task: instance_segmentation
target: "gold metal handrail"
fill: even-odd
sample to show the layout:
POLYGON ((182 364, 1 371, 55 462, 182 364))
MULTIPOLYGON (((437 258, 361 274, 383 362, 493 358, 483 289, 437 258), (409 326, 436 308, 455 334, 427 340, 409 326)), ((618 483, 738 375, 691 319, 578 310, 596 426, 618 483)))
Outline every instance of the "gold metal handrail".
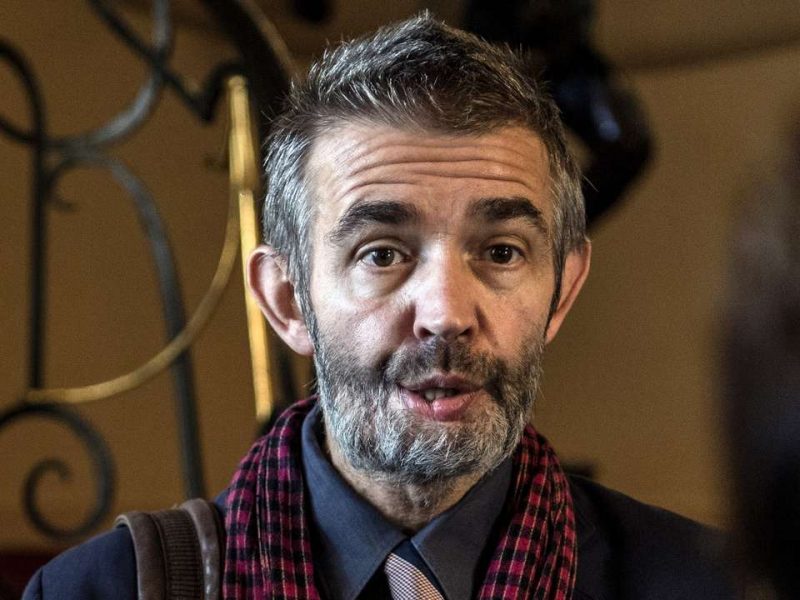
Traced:
MULTIPOLYGON (((247 288, 248 274, 247 267, 249 256, 258 244, 259 229, 254 191, 260 188, 252 129, 251 115, 246 81, 243 77, 235 76, 230 79, 228 83, 231 130, 229 138, 229 157, 231 184, 231 192, 238 204, 240 229, 242 263, 245 286, 247 288)), ((256 415, 259 425, 265 424, 271 416, 274 404, 274 392, 269 341, 265 322, 255 298, 245 289, 245 302, 250 348, 256 415)))
MULTIPOLYGON (((240 76, 234 76, 227 82, 231 125, 229 137, 230 198, 224 241, 217 266, 209 288, 183 330, 156 354, 136 369, 115 378, 86 386, 66 388, 41 388, 28 390, 24 397, 26 401, 35 403, 50 402, 81 404, 115 396, 139 387, 165 370, 192 344, 211 318, 228 284, 235 265, 238 244, 240 235, 243 266, 258 239, 255 196, 259 187, 255 150, 246 80, 240 76)), ((253 372, 257 419, 261 425, 269 419, 273 405, 273 389, 266 327, 257 305, 250 295, 245 293, 253 372)))

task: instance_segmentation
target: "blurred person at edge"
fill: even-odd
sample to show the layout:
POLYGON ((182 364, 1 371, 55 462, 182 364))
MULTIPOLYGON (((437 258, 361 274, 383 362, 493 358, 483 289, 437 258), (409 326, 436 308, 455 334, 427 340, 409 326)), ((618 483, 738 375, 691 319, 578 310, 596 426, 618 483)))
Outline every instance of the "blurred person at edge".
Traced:
POLYGON ((735 235, 727 312, 724 334, 726 393, 730 455, 732 460, 735 536, 742 568, 736 570, 746 585, 748 599, 800 599, 800 128, 796 128, 786 164, 775 178, 761 188, 754 202, 749 203, 740 218, 735 235))
MULTIPOLYGON (((669 599, 733 597, 725 576, 711 555, 719 538, 702 526, 563 472, 552 447, 530 424, 544 347, 555 337, 588 275, 590 260, 579 172, 568 150, 557 109, 521 57, 422 15, 328 50, 290 94, 285 111, 275 120, 268 144, 264 239, 249 263, 249 283, 273 329, 295 352, 315 358, 319 395, 292 405, 243 460, 228 490, 215 501, 226 517, 227 544, 222 587, 224 598, 422 598, 669 599), (406 580, 398 582, 396 565, 406 568, 406 580)), ((128 531, 122 527, 69 551, 40 571, 29 584, 26 598, 98 597, 135 598, 137 573, 128 531)))

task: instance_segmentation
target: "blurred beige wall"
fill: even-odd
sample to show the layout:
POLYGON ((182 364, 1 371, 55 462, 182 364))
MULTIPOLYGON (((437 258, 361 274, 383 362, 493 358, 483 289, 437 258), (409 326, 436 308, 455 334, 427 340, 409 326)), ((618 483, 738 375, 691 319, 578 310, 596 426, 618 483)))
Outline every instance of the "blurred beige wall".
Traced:
MULTIPOLYGON (((760 3, 751 15, 738 2, 660 2, 609 0, 598 3, 597 39, 613 58, 631 67, 624 75, 640 94, 657 140, 657 154, 651 167, 620 208, 594 230, 594 265, 587 287, 547 357, 545 383, 536 421, 567 460, 595 462, 600 482, 707 522, 724 523, 726 507, 716 372, 718 352, 713 339, 724 286, 728 223, 749 190, 778 159, 790 123, 800 118, 800 53, 793 2, 760 3)), ((59 386, 88 384, 134 368, 158 350, 165 339, 153 268, 131 204, 106 174, 82 169, 63 178, 58 195, 75 206, 74 212, 50 211, 46 383, 59 386)), ((167 91, 156 113, 140 133, 111 151, 132 166, 154 193, 171 238, 188 310, 195 309, 211 278, 221 248, 227 201, 227 174, 210 166, 225 143, 224 122, 204 127, 167 91)), ((99 124, 120 110, 132 98, 144 75, 144 68, 103 28, 83 1, 14 0, 0 4, 0 35, 24 51, 42 82, 51 133, 72 133, 99 124)), ((236 271, 217 315, 193 348, 206 476, 210 494, 223 489, 255 432, 240 273, 236 271)), ((181 500, 182 491, 170 375, 166 373, 140 389, 80 409, 107 441, 116 460, 118 488, 113 511, 162 508, 181 500)), ((0 137, 0 408, 8 407, 26 389, 30 212, 30 158, 27 149, 0 137)), ((24 479, 36 461, 61 455, 76 471, 71 483, 48 479, 42 489, 42 507, 55 522, 72 524, 89 509, 93 492, 86 458, 75 438, 52 424, 27 419, 0 433, 0 547, 39 547, 49 543, 26 522, 20 503, 24 479)), ((375 13, 375 3, 341 3, 339 18, 320 34, 284 15, 280 6, 265 3, 304 63, 325 35, 332 39, 414 12, 418 2, 395 2, 375 13)), ((174 65, 199 78, 228 48, 199 22, 179 30, 174 65)), ((29 119, 21 90, 7 66, 0 65, 0 114, 24 124, 29 119)), ((129 13, 139 31, 148 29, 145 14, 129 13)), ((193 10, 187 0, 177 6, 191 17, 193 10)))

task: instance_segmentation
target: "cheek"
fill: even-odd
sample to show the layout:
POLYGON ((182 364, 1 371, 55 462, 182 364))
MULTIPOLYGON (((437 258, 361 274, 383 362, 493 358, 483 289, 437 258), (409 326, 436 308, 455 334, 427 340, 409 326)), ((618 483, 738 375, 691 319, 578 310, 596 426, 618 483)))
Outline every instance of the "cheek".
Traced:
POLYGON ((321 310, 317 312, 318 321, 322 334, 333 337, 350 348, 359 356, 372 355, 381 355, 390 352, 407 337, 411 321, 408 305, 399 298, 380 297, 376 299, 366 299, 357 295, 348 293, 348 286, 341 286, 331 290, 328 294, 320 297, 321 302, 317 303, 321 310))
POLYGON ((525 341, 544 335, 551 297, 532 293, 526 296, 505 297, 497 304, 491 315, 487 315, 491 322, 490 326, 493 331, 497 346, 504 351, 511 350, 515 354, 523 350, 519 345, 525 341))
POLYGON ((353 301, 374 304, 379 304, 385 301, 390 294, 394 294, 403 284, 407 276, 406 269, 397 269, 391 273, 376 274, 367 272, 365 268, 350 273, 346 280, 343 276, 343 287, 346 287, 349 294, 353 301))

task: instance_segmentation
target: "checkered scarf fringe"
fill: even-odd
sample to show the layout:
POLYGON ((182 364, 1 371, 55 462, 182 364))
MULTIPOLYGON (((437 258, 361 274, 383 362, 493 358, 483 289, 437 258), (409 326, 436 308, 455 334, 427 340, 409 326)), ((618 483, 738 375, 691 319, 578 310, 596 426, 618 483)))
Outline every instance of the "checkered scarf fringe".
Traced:
MULTIPOLYGON (((269 433, 256 442, 241 463, 232 481, 226 503, 227 544, 223 580, 223 597, 227 600, 238 599, 315 600, 320 598, 315 581, 300 455, 301 429, 304 418, 314 405, 314 398, 296 403, 284 412, 269 433)), ((574 512, 567 480, 551 447, 532 427, 527 427, 513 459, 513 487, 502 521, 508 525, 499 535, 479 596, 483 599, 533 598, 543 600, 570 600, 573 594, 577 560, 577 549, 574 512)))

